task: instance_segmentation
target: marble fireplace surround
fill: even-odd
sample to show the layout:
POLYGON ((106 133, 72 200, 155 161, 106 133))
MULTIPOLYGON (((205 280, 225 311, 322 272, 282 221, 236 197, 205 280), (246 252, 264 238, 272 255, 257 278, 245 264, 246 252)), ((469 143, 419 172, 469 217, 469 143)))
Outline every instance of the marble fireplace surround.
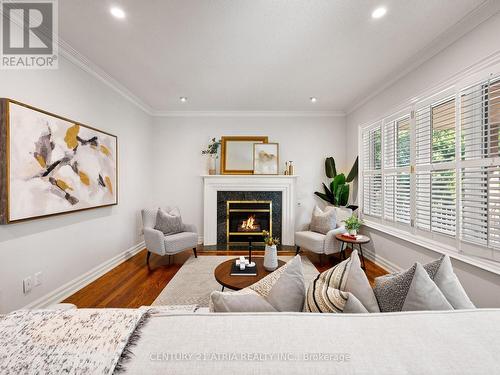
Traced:
POLYGON ((298 176, 272 175, 208 175, 203 177, 204 183, 204 216, 203 243, 208 246, 217 244, 217 195, 219 191, 235 191, 246 192, 257 191, 261 192, 270 191, 281 192, 282 203, 281 216, 281 241, 283 245, 294 245, 295 219, 295 209, 296 203, 295 190, 296 180, 298 176))

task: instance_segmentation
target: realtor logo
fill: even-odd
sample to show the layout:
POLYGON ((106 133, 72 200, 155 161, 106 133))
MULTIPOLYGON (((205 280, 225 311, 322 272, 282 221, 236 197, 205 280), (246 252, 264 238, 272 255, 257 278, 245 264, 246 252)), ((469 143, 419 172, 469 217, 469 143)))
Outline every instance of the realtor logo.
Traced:
POLYGON ((56 69, 58 65, 57 14, 57 0, 4 0, 0 2, 1 24, 1 61, 0 68, 5 69, 56 69))

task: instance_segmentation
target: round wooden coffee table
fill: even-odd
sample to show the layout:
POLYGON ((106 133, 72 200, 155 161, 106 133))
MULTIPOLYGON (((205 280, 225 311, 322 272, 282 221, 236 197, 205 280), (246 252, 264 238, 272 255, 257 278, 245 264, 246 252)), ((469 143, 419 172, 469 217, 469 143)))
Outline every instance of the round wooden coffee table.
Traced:
MULTIPOLYGON (((256 263, 257 275, 255 276, 231 276, 231 269, 232 265, 238 258, 230 259, 218 265, 213 273, 218 283, 222 285, 222 291, 226 287, 235 291, 240 290, 253 284, 270 274, 271 272, 265 270, 263 265, 264 257, 252 257, 252 261, 256 263)), ((283 260, 278 260, 278 268, 285 264, 283 260)))
POLYGON ((343 254, 343 258, 346 259, 345 249, 348 247, 347 243, 351 245, 351 249, 354 250, 354 245, 358 245, 362 263, 362 267, 365 271, 366 269, 365 264, 365 260, 363 254, 361 244, 365 244, 370 242, 370 238, 368 236, 362 235, 358 235, 356 239, 347 237, 342 234, 338 234, 335 236, 337 240, 341 242, 341 257, 343 254), (345 248, 344 247, 345 244, 345 248))

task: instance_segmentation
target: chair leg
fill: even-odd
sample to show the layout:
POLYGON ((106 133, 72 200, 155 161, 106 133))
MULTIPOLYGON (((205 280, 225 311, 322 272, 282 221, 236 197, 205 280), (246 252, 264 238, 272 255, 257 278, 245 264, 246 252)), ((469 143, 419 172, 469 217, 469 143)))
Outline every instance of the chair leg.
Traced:
POLYGON ((149 252, 148 250, 146 259, 146 263, 149 267, 149 261, 151 254, 150 250, 149 252))
POLYGON ((300 252, 300 246, 296 246, 296 254, 297 256, 300 252))
POLYGON ((197 258, 197 250, 195 246, 193 249, 193 250, 195 258, 197 258))

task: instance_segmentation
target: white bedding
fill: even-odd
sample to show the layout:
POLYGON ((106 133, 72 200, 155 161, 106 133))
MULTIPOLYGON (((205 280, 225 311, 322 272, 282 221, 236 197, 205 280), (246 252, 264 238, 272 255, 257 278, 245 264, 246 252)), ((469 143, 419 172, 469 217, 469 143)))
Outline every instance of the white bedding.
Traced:
POLYGON ((133 357, 124 364, 126 374, 438 374, 500 374, 500 309, 457 310, 456 311, 361 314, 305 314, 301 313, 223 314, 162 314, 154 316, 143 326, 138 344, 132 348, 133 357), (321 360, 314 360, 322 354, 321 360))

